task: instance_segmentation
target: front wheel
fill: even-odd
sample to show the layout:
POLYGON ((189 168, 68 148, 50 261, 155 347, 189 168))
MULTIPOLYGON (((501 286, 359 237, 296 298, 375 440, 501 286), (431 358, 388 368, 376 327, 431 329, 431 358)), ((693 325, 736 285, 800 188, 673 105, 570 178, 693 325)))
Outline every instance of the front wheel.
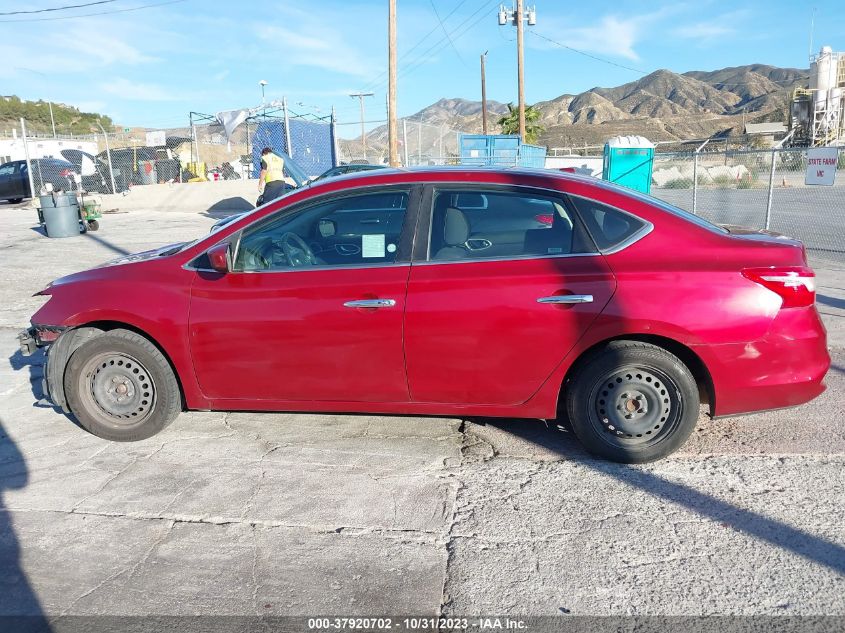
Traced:
POLYGON ((116 329, 91 338, 74 351, 65 369, 64 384, 69 408, 84 429, 102 438, 115 441, 134 441, 148 438, 162 430, 175 419, 181 409, 180 390, 173 371, 165 357, 150 341, 130 330, 116 329))
POLYGON ((603 458, 622 463, 643 463, 663 458, 683 445, 694 429, 699 413, 699 394, 695 380, 683 362, 665 349, 649 344, 632 341, 614 341, 581 363, 566 386, 566 412, 574 432, 588 451, 603 458))

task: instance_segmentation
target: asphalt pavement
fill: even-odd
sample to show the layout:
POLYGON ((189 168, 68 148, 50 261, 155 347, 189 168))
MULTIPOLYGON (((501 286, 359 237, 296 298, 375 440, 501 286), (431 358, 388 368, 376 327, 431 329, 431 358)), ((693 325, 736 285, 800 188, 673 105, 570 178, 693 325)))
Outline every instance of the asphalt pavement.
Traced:
POLYGON ((99 440, 39 399, 43 356, 21 357, 14 337, 43 299, 32 295, 50 280, 121 255, 206 233, 214 219, 195 213, 139 211, 104 216, 100 232, 52 241, 34 229, 34 211, 0 205, 4 228, 0 237, 0 398, 0 614, 39 613, 59 622, 70 615, 436 615, 504 614, 567 617, 582 615, 845 615, 845 267, 825 260, 819 270, 818 306, 829 329, 833 361, 826 394, 800 408, 716 421, 703 417, 684 450, 654 465, 624 466, 591 459, 565 430, 538 420, 482 420, 385 416, 187 412, 162 433, 143 442, 122 444, 99 440))

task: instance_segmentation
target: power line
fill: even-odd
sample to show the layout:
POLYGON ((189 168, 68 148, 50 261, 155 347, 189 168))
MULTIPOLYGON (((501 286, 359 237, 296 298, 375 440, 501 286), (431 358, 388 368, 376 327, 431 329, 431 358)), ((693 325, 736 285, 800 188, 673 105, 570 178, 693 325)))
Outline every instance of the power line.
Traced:
POLYGON ((583 51, 567 45, 552 39, 534 31, 529 32, 536 37, 540 38, 558 46, 592 59, 611 65, 645 75, 649 73, 648 72, 621 64, 612 61, 583 51))
MULTIPOLYGON (((487 16, 482 12, 491 4, 496 4, 500 0, 495 0, 491 3, 489 0, 485 0, 481 5, 451 32, 452 36, 460 37, 469 31, 487 16), (478 18, 472 21, 480 12, 481 14, 478 18)), ((445 47, 447 38, 443 37, 437 41, 403 69, 399 74, 401 77, 405 77, 426 63, 429 53, 437 53, 445 47)), ((384 85, 384 80, 370 85, 377 87, 384 85)))
POLYGON ((455 46, 454 42, 446 29, 443 21, 440 17, 433 0, 429 0, 430 4, 444 34, 448 39, 449 43, 463 65, 467 67, 466 63, 455 46))
MULTIPOLYGON (((438 30, 439 26, 436 26, 432 29, 421 38, 409 49, 399 56, 400 61, 405 59, 434 33, 438 30)), ((368 85, 379 85, 381 78, 387 75, 388 70, 382 71, 373 78, 368 85)), ((444 20, 447 19, 457 11, 468 0, 462 0, 445 16, 444 20)))
POLYGON ((27 14, 33 14, 58 11, 70 9, 82 8, 97 5, 112 3, 117 0, 97 0, 97 1, 84 4, 74 5, 69 5, 51 8, 41 9, 6 12, 0 12, 0 16, 27 14))
MULTIPOLYGON (((594 55, 585 52, 552 39, 539 33, 532 31, 531 34, 558 46, 600 62, 604 63, 635 72, 645 75, 649 74, 649 72, 617 63, 607 59, 594 55)), ((730 87, 734 87, 753 84, 750 82, 726 83, 711 80, 702 82, 713 86, 730 87)), ((809 78, 809 76, 801 76, 793 79, 775 80, 766 78, 771 82, 776 84, 781 83, 791 83, 803 79, 809 78)))
POLYGON ((188 0, 169 0, 167 1, 121 9, 69 16, 38 18, 30 18, 6 20, 0 20, 0 23, 13 23, 30 22, 51 21, 66 20, 89 17, 122 13, 163 6, 185 2, 188 0))
MULTIPOLYGON (((453 29, 450 34, 459 38, 468 32, 473 28, 487 16, 484 11, 489 5, 499 3, 495 0, 491 3, 488 1, 483 2, 474 12, 454 29, 453 29), (478 16, 474 21, 471 20, 478 16)), ((446 37, 440 39, 422 53, 418 58, 403 69, 402 76, 406 76, 426 63, 427 57, 430 53, 436 54, 445 48, 446 42, 446 37)))

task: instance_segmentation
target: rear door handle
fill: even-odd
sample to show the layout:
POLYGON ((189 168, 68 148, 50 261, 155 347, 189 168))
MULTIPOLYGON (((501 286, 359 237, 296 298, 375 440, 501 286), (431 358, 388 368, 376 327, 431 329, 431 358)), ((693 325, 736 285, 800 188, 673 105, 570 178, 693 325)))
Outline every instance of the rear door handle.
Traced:
POLYGON ((369 299, 365 300, 354 300, 345 302, 343 307, 354 308, 374 308, 393 307, 396 305, 396 301, 392 299, 369 299))
POLYGON ((593 295, 554 295, 556 296, 541 297, 536 300, 538 303, 545 304, 572 304, 593 303, 593 295))

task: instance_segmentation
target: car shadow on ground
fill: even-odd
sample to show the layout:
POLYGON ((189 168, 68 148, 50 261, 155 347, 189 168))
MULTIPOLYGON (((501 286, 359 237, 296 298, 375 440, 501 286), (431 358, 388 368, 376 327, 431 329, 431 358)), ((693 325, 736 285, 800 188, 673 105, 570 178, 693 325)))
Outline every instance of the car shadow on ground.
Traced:
POLYGON ((646 467, 618 464, 593 458, 582 448, 574 435, 555 423, 536 420, 487 418, 482 420, 475 420, 537 445, 560 455, 569 461, 578 462, 594 472, 611 477, 621 483, 683 507, 702 516, 801 556, 840 574, 845 574, 845 548, 839 545, 776 520, 737 506, 699 491, 689 486, 671 481, 652 472, 646 467))
POLYGON ((0 568, 3 572, 0 582, 0 625, 4 630, 26 633, 44 633, 52 631, 47 618, 21 564, 21 549, 14 528, 12 515, 6 508, 4 494, 7 490, 18 490, 26 487, 29 477, 27 466, 22 454, 13 440, 6 432, 0 419, 0 568))
POLYGON ((31 392, 34 399, 32 406, 38 408, 51 409, 60 414, 64 415, 60 407, 53 406, 46 398, 43 387, 43 378, 46 362, 46 355, 44 351, 40 349, 29 356, 24 356, 20 350, 16 350, 9 358, 9 362, 12 369, 17 372, 27 368, 29 372, 29 380, 31 392))
POLYGON ((839 309, 845 309, 845 299, 832 297, 817 293, 816 298, 817 302, 823 305, 839 309))
POLYGON ((201 214, 217 219, 254 210, 256 205, 242 197, 236 196, 223 199, 216 202, 201 214))

